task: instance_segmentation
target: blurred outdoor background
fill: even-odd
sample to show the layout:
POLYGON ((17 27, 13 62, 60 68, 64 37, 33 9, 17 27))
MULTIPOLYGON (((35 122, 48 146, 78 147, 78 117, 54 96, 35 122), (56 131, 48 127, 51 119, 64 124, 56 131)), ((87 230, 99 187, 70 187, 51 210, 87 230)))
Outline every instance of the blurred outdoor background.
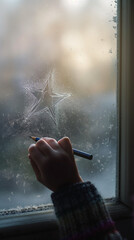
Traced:
POLYGON ((116 197, 116 178, 117 122, 117 105, 116 100, 117 96, 117 1, 107 0, 12 0, 0 0, 0 127, 0 209, 8 209, 42 204, 51 203, 50 191, 37 182, 27 156, 27 150, 32 141, 29 137, 30 135, 39 136, 48 136, 58 139, 66 135, 71 139, 73 147, 90 153, 94 155, 93 161, 86 160, 81 158, 75 157, 81 177, 86 181, 88 180, 93 182, 105 198, 116 197))

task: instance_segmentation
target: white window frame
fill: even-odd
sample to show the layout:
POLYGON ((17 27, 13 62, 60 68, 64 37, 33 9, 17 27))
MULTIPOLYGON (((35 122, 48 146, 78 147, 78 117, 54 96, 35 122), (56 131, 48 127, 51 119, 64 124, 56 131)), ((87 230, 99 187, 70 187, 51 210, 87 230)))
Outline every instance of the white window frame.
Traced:
MULTIPOLYGON (((118 60, 118 112, 118 141, 118 157, 119 161, 117 165, 117 193, 118 201, 108 201, 107 205, 113 219, 130 217, 130 211, 129 210, 132 206, 132 196, 134 192, 134 162, 133 158, 134 154, 133 140, 134 126, 134 96, 133 91, 134 69, 133 63, 134 53, 134 14, 133 16, 134 8, 134 0, 120 0, 118 6, 118 17, 119 15, 118 24, 118 34, 119 32, 118 41, 118 60)), ((19 230, 19 235, 27 234, 33 234, 37 233, 37 236, 39 236, 39 232, 44 232, 45 230, 45 235, 44 239, 58 239, 58 231, 56 218, 53 211, 41 211, 21 214, 9 215, 0 217, 0 239, 3 237, 13 236, 17 236, 19 230)), ((32 239, 29 235, 29 239, 32 239)))

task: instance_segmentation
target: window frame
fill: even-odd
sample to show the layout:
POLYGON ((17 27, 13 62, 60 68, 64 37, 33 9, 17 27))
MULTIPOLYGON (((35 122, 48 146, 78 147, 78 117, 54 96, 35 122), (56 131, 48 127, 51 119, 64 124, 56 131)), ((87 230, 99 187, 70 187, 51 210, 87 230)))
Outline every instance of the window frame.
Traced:
POLYGON ((120 201, 127 206, 132 207, 132 196, 134 192, 134 182, 133 171, 134 167, 133 156, 134 155, 133 140, 134 124, 133 126, 134 114, 133 108, 134 104, 134 96, 132 92, 133 87, 134 71, 133 63, 134 49, 134 18, 133 14, 134 10, 134 4, 133 0, 120 0, 119 7, 119 14, 120 18, 119 22, 118 31, 120 36, 118 42, 118 50, 119 48, 118 57, 119 60, 118 65, 118 88, 119 92, 118 97, 118 105, 119 109, 118 114, 118 124, 119 128, 118 131, 119 135, 118 152, 118 157, 119 161, 118 170, 117 174, 119 174, 118 183, 117 185, 118 189, 118 196, 120 201))
MULTIPOLYGON (((134 115, 132 107, 133 107, 134 97, 132 91, 132 87, 134 75, 134 67, 132 66, 132 62, 134 54, 134 30, 133 32, 130 30, 134 29, 134 18, 133 14, 134 10, 134 4, 133 0, 120 0, 118 4, 118 34, 119 32, 118 41, 118 60, 119 60, 117 64, 118 68, 118 137, 118 157, 119 161, 117 164, 117 193, 118 201, 110 200, 106 203, 111 215, 114 220, 126 218, 131 217, 132 197, 134 186, 134 180, 133 176, 134 162, 132 161, 134 153, 133 142, 133 133, 134 127, 133 125, 134 115)), ((26 234, 44 232, 44 230, 47 237, 51 231, 55 234, 53 239, 58 239, 58 228, 57 221, 53 210, 49 211, 42 210, 28 213, 24 213, 11 215, 10 214, 0 217, 1 224, 0 225, 0 237, 3 238, 26 234)))

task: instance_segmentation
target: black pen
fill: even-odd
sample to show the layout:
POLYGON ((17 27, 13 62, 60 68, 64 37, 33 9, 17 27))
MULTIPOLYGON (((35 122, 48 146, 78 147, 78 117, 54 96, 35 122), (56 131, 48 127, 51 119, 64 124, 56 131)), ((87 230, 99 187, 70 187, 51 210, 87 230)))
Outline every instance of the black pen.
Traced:
MULTIPOLYGON (((73 150, 74 155, 76 155, 86 159, 91 160, 93 159, 93 155, 89 154, 89 153, 78 150, 73 148, 72 150, 73 150)), ((41 139, 42 138, 31 136, 29 137, 33 139, 33 140, 37 142, 37 141, 41 139)))

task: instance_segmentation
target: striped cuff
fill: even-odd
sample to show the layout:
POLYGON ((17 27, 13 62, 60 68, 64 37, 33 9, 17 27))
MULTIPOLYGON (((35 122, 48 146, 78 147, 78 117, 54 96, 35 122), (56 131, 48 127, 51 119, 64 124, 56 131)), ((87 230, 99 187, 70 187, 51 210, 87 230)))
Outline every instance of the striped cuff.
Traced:
POLYGON ((89 182, 81 182, 83 183, 78 183, 68 186, 61 190, 56 192, 51 195, 53 203, 55 208, 55 212, 60 224, 61 234, 63 239, 68 239, 72 240, 79 239, 85 239, 99 235, 100 238, 105 235, 109 232, 113 233, 115 230, 114 224, 110 217, 103 200, 94 185, 89 182))

